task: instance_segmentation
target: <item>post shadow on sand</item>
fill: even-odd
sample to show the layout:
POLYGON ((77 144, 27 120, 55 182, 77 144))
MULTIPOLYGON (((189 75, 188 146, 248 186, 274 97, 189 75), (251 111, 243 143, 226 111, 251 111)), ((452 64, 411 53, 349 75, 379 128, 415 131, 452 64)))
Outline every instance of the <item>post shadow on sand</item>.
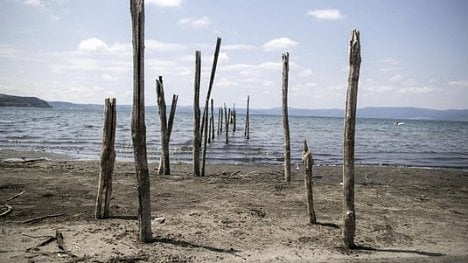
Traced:
POLYGON ((241 251, 232 248, 226 249, 222 248, 218 248, 204 245, 195 244, 187 241, 182 240, 178 240, 167 238, 161 237, 157 237, 153 238, 152 242, 155 243, 163 243, 188 248, 199 248, 211 251, 211 252, 222 253, 231 254, 235 255, 235 254, 240 252, 241 251))
POLYGON ((360 251, 358 250, 365 251, 381 252, 394 253, 402 253, 413 254, 431 257, 438 257, 445 256, 447 255, 443 253, 433 252, 429 252, 416 250, 402 249, 382 248, 375 248, 370 246, 360 245, 356 245, 350 250, 355 251, 360 251))

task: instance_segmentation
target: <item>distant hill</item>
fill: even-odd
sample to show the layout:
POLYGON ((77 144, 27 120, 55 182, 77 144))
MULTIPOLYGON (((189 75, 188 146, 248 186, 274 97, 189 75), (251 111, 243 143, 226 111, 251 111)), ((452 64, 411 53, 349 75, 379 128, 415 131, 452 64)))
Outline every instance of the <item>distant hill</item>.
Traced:
POLYGON ((24 97, 8 95, 4 94, 0 94, 0 107, 26 107, 47 108, 51 108, 51 107, 47 102, 36 97, 24 97))
MULTIPOLYGON (((468 121, 468 109, 460 110, 439 110, 408 107, 368 107, 358 109, 357 116, 361 118, 392 119, 401 120, 417 119, 418 120, 437 120, 460 121, 468 121)), ((343 118, 344 116, 344 110, 340 109, 311 109, 289 108, 289 115, 294 116, 334 117, 343 118)), ((61 109, 84 110, 102 110, 104 105, 90 104, 77 104, 66 102, 48 102, 54 108, 61 109)), ((282 115, 282 109, 278 106, 277 108, 263 109, 250 109, 250 113, 254 115, 282 115)), ((192 112, 192 106, 177 106, 177 112, 192 112)), ((118 105, 117 110, 131 111, 131 105, 118 105)), ((156 106, 146 106, 147 111, 156 111, 156 106)), ((240 108, 236 108, 238 114, 244 114, 246 109, 240 108)))

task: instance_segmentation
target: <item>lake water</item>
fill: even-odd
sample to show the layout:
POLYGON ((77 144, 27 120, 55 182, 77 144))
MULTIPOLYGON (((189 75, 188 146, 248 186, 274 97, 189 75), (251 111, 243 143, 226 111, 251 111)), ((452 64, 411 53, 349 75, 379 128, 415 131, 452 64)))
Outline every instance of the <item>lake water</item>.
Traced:
MULTIPOLYGON (((395 120, 375 119, 358 119, 356 126, 356 140, 355 153, 356 163, 362 165, 395 165, 400 166, 468 168, 468 122, 404 120, 405 125, 394 125, 395 120)), ((94 110, 72 110, 17 108, 0 108, 0 150, 31 151, 43 151, 70 155, 79 159, 99 159, 102 139, 103 112, 94 110)), ((236 132, 229 131, 229 144, 225 145, 225 135, 216 137, 209 147, 207 154, 207 163, 271 164, 281 164, 283 156, 283 133, 281 116, 271 116, 251 115, 250 130, 250 140, 246 140, 243 135, 244 117, 239 111, 236 132)), ((293 165, 301 162, 303 140, 307 140, 311 148, 316 165, 342 165, 343 133, 343 118, 294 117, 290 115, 291 153, 293 165)), ((177 112, 170 144, 172 162, 190 163, 192 156, 192 113, 177 112)), ((118 160, 133 160, 133 154, 130 125, 131 117, 131 110, 122 110, 118 112, 117 123, 116 149, 118 160)), ((159 117, 154 110, 146 112, 147 140, 148 157, 150 162, 158 161, 160 148, 159 133, 159 117)))

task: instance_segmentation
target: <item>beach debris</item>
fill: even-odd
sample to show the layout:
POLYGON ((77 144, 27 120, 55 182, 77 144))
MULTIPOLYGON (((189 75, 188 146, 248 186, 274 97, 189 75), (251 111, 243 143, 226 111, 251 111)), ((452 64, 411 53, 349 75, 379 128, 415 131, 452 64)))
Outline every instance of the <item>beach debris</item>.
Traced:
POLYGON ((266 216, 266 212, 260 209, 254 208, 250 208, 250 215, 259 217, 264 218, 266 216))
POLYGON ((6 207, 6 210, 0 214, 0 217, 3 217, 9 214, 13 211, 13 207, 7 204, 5 204, 4 207, 6 207))
POLYGON ((6 202, 10 201, 22 195, 26 192, 24 189, 23 191, 9 198, 4 202, 6 202))
POLYGON ((166 219, 165 217, 158 217, 154 219, 153 218, 152 224, 161 224, 165 223, 166 219))
POLYGON ((66 215, 64 214, 54 214, 50 215, 47 215, 26 220, 25 221, 21 221, 22 224, 30 224, 35 223, 44 219, 58 217, 66 215))

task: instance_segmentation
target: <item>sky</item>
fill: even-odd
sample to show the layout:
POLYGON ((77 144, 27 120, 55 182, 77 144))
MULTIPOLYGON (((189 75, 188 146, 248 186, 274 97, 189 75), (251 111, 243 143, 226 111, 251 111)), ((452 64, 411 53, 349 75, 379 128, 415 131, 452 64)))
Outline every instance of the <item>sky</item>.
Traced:
MULTIPOLYGON (((358 96, 358 107, 417 107, 439 109, 468 109, 468 0, 399 0, 385 1, 363 0, 332 1, 298 0, 283 1, 277 0, 145 0, 145 101, 147 105, 156 105, 155 78, 163 75, 166 101, 174 94, 179 94, 179 105, 192 105, 194 85, 195 51, 200 50, 202 54, 201 105, 204 100, 208 86, 216 38, 221 37, 222 43, 212 95, 216 106, 226 104, 245 108, 247 95, 251 97, 250 106, 254 108, 281 107, 282 71, 282 53, 289 52, 290 65, 288 102, 290 107, 315 109, 344 108, 349 66, 348 50, 351 30, 360 30, 362 62, 358 96)), ((0 93, 22 96, 36 96, 49 101, 102 104, 107 97, 115 97, 120 105, 132 103, 132 49, 131 20, 128 0, 0 0, 0 93)))

